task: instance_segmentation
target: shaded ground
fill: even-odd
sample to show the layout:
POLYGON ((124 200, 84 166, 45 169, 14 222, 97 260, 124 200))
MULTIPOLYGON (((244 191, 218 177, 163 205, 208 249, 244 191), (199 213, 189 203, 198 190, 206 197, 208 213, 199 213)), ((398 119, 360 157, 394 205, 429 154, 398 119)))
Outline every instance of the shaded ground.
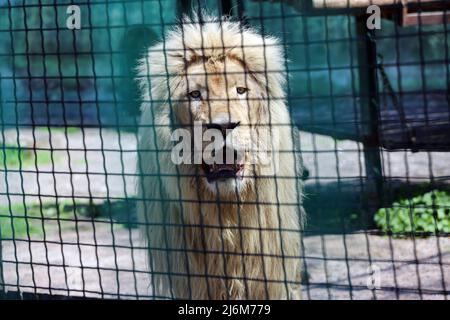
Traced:
MULTIPOLYGON (((303 298, 310 299, 445 299, 444 292, 450 290, 450 238, 434 238, 411 240, 392 239, 375 235, 351 234, 345 236, 341 235, 311 236, 304 239, 307 272, 309 276, 309 284, 303 285, 303 298), (368 289, 367 284, 372 282, 370 265, 375 272, 373 279, 379 279, 379 288, 372 290, 368 289)), ((146 299, 151 298, 151 277, 148 271, 145 255, 145 249, 136 229, 126 229, 122 227, 115 227, 112 233, 109 224, 97 222, 95 238, 92 223, 80 223, 78 232, 65 232, 61 238, 56 234, 50 235, 45 243, 38 240, 30 242, 26 240, 4 241, 4 271, 8 290, 16 290, 19 286, 21 291, 78 296, 101 297, 141 298, 146 299)))
POLYGON ((307 268, 310 285, 304 288, 305 298, 316 299, 443 299, 450 294, 450 239, 431 237, 427 239, 394 239, 384 236, 360 234, 332 235, 306 237, 305 241, 307 268), (377 289, 369 290, 368 285, 373 284, 377 289))
MULTIPOLYGON (((381 144, 387 148, 403 148, 407 146, 437 150, 448 150, 450 141, 448 120, 450 115, 449 105, 446 90, 438 90, 430 93, 402 92, 398 107, 394 106, 391 96, 385 92, 380 102, 381 106, 379 111, 380 139, 381 144), (410 142, 407 132, 407 125, 417 133, 415 143, 410 142), (398 108, 404 115, 404 120, 400 115, 398 108)), ((302 101, 299 107, 293 110, 294 118, 302 130, 348 139, 361 141, 363 137, 363 120, 358 106, 359 102, 355 99, 350 97, 335 97, 331 98, 316 98, 311 101, 302 101)))

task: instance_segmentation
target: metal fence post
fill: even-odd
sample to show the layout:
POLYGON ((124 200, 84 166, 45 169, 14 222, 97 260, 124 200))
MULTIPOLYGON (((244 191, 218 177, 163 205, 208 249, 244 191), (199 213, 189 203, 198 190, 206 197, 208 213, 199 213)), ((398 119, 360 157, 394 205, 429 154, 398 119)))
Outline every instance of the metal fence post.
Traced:
POLYGON ((1 226, 0 229, 0 298, 3 292, 4 294, 4 283, 3 270, 2 249, 2 241, 1 226))
MULTIPOLYGON (((4 290, 4 285, 3 268, 2 249, 2 236, 1 223, 0 225, 0 298, 4 290)), ((2 84, 1 82, 2 76, 0 73, 0 108, 3 108, 2 101, 2 84)), ((3 129, 3 123, 0 123, 0 127, 2 131, 3 129)), ((3 121, 3 116, 0 120, 3 121)))
POLYGON ((377 65, 376 44, 374 40, 374 32, 367 29, 366 23, 367 19, 367 15, 360 15, 356 17, 356 26, 358 39, 357 46, 359 69, 358 67, 360 88, 359 86, 361 120, 362 126, 362 139, 366 173, 367 177, 367 187, 366 189, 368 213, 371 214, 380 206, 382 197, 382 165, 380 153, 379 134, 379 119, 378 112, 379 102, 377 82, 377 65))

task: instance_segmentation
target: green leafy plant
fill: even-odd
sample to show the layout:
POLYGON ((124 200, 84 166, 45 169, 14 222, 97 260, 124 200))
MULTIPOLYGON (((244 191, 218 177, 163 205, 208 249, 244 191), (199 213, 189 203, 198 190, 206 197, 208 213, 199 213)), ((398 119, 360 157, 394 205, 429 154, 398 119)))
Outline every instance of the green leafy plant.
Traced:
POLYGON ((427 193, 408 199, 403 199, 393 203, 391 208, 382 208, 377 211, 374 218, 375 222, 380 229, 386 232, 390 232, 394 235, 401 236, 405 236, 409 233, 422 233, 427 234, 446 233, 450 233, 450 194, 445 191, 434 190, 427 193))

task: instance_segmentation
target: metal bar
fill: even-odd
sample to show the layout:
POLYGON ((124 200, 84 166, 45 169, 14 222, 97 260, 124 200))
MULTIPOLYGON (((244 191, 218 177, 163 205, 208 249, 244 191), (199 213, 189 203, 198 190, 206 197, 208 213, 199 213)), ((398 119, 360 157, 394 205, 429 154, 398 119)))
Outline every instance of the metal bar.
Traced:
POLYGON ((2 241, 1 226, 0 228, 0 296, 4 291, 4 284, 3 267, 2 250, 2 241))
POLYGON ((366 28, 367 15, 356 16, 356 24, 358 40, 357 43, 358 49, 359 77, 360 89, 359 87, 360 103, 360 110, 362 126, 361 131, 363 138, 363 148, 367 181, 367 204, 369 213, 373 213, 381 204, 382 188, 382 165, 379 147, 379 120, 378 111, 379 101, 377 83, 377 67, 376 44, 374 40, 374 32, 366 28))
POLYGON ((441 24, 450 23, 450 13, 446 13, 437 11, 438 12, 422 12, 402 14, 401 26, 405 26, 424 25, 428 25, 441 24))
POLYGON ((240 0, 235 1, 237 2, 236 6, 237 16, 239 20, 242 24, 244 26, 248 26, 249 23, 247 18, 245 9, 244 2, 240 0))
MULTIPOLYGON (((100 298, 91 298, 80 296, 72 296, 52 294, 52 295, 40 293, 27 292, 11 291, 6 292, 0 292, 0 299, 7 300, 97 300, 100 298)), ((111 300, 114 298, 104 298, 107 300, 111 300)))
POLYGON ((185 0, 183 1, 178 1, 177 4, 177 10, 179 15, 186 14, 190 13, 190 11, 192 7, 192 1, 190 0, 185 0))
POLYGON ((221 14, 224 15, 228 15, 226 16, 232 15, 232 5, 231 0, 221 0, 221 14))
POLYGON ((413 7, 419 7, 430 6, 442 8, 448 6, 448 2, 445 0, 310 0, 311 8, 316 9, 341 9, 360 8, 365 9, 371 5, 375 5, 386 8, 387 7, 391 7, 407 5, 413 7))
MULTIPOLYGON (((0 224, 0 297, 4 291, 4 283, 3 268, 2 249, 2 238, 1 221, 0 224)), ((1 73, 0 75, 0 109, 3 108, 2 101, 2 92, 1 73)), ((4 130, 3 125, 3 123, 1 123, 0 126, 1 130, 4 130)), ((2 143, 5 143, 5 141, 2 141, 2 143)), ((1 120, 3 121, 3 116, 1 120)), ((6 171, 5 174, 7 174, 6 171)))
MULTIPOLYGON (((370 0, 364 1, 360 0, 356 1, 342 0, 292 0, 288 2, 298 10, 304 12, 312 16, 335 15, 355 15, 366 14, 367 7, 373 4, 379 5, 383 16, 388 18, 392 16, 396 17, 402 14, 403 9, 407 6, 410 13, 431 11, 443 13, 450 8, 450 1, 442 0, 420 0, 408 1, 392 0, 388 1, 384 0, 370 0)), ((434 23, 435 18, 431 18, 434 23)))

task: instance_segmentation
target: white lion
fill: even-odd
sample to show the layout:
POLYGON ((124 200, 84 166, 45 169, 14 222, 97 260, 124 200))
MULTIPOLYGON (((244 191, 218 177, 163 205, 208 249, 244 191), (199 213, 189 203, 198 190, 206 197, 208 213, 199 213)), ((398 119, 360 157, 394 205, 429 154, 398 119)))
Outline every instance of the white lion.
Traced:
POLYGON ((301 167, 297 144, 297 130, 293 127, 285 101, 285 60, 282 48, 276 38, 262 35, 251 29, 225 18, 218 19, 203 14, 201 23, 199 18, 184 18, 181 25, 168 32, 164 41, 152 47, 140 62, 139 75, 143 96, 141 123, 139 134, 139 165, 140 174, 138 211, 149 246, 149 260, 155 297, 161 298, 202 299, 294 299, 300 296, 301 229, 303 217, 302 200, 301 167), (231 150, 242 155, 233 157, 232 163, 207 163, 203 158, 200 164, 174 164, 171 152, 174 146, 172 135, 175 129, 182 127, 192 132, 194 123, 201 123, 204 129, 218 129, 228 139, 227 133, 233 136, 232 143, 224 142, 219 153, 231 150), (259 155, 255 156, 255 147, 269 155, 270 163, 261 163, 259 155))

